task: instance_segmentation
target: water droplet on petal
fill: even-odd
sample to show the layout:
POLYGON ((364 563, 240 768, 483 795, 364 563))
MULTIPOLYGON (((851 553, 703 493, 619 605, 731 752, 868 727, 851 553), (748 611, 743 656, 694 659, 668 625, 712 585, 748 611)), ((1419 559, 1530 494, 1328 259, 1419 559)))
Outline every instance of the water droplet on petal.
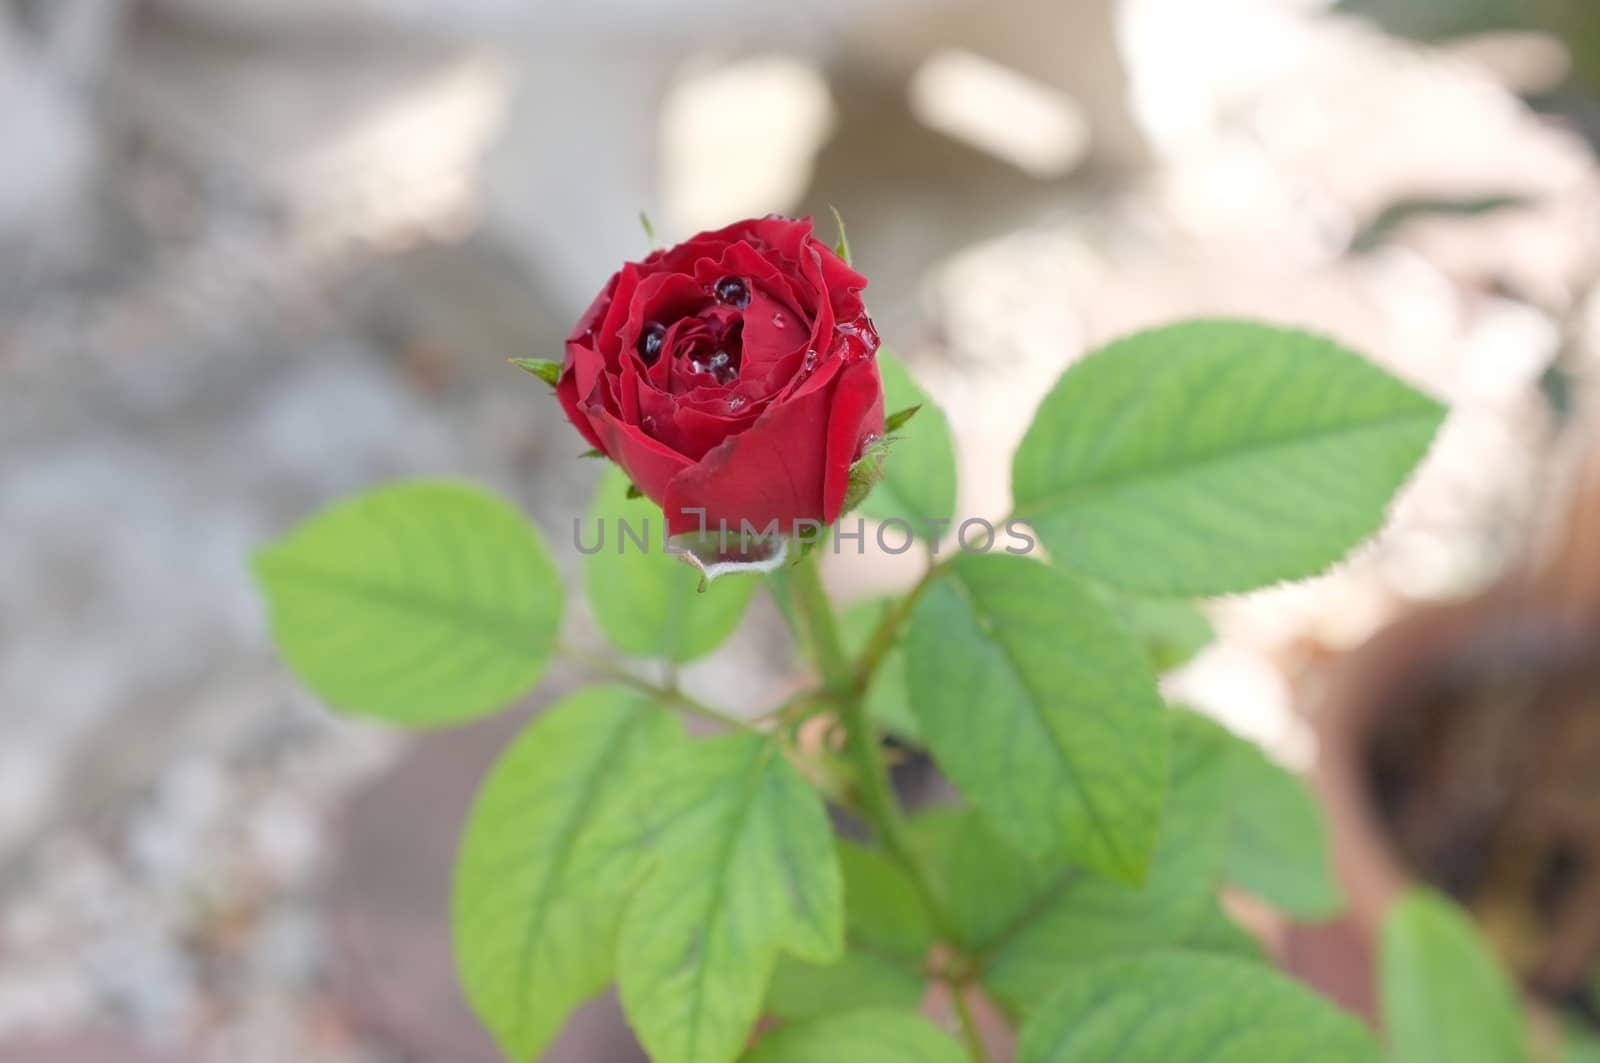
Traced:
POLYGON ((706 361, 696 358, 689 360, 690 373, 710 375, 718 383, 726 385, 738 378, 739 369, 725 352, 719 351, 706 361))
POLYGON ((819 354, 817 350, 813 348, 807 350, 804 357, 802 368, 802 373, 809 374, 814 371, 819 359, 819 354))
POLYGON ((716 282, 713 290, 718 301, 736 308, 742 308, 748 305, 750 301, 750 292, 748 286, 744 280, 738 277, 728 276, 716 282))
POLYGON ((780 328, 784 328, 787 323, 787 318, 785 314, 780 311, 774 312, 772 320, 775 327, 780 328))
POLYGON ((647 415, 641 419, 641 426, 647 434, 654 432, 656 427, 656 421, 653 416, 647 415))
POLYGON ((729 397, 727 401, 727 408, 730 413, 737 412, 745 406, 748 401, 742 396, 735 395, 729 397))
POLYGON ((646 365, 653 365, 659 357, 664 341, 666 330, 663 326, 655 322, 650 322, 645 326, 638 340, 638 350, 646 365))

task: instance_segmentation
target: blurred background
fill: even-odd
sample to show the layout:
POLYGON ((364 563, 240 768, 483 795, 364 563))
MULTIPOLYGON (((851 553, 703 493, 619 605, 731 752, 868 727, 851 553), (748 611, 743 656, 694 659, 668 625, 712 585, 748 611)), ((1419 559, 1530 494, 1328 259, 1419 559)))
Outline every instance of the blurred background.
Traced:
MULTIPOLYGON (((1573 1009, 1600 1014, 1599 726, 1600 476, 1593 458, 1600 350, 1600 6, 1592 0, 929 0, 673 0, 0 0, 0 1060, 4 1063, 486 1063, 496 1058, 453 986, 445 902, 456 833, 477 780, 499 746, 563 681, 506 717, 455 732, 412 737, 335 718, 299 692, 269 650, 247 554, 320 505, 370 482, 424 472, 469 476, 512 493, 562 546, 597 473, 544 389, 504 363, 508 356, 558 357, 569 325, 619 262, 647 253, 641 209, 667 241, 753 213, 844 213, 878 326, 948 409, 962 448, 962 514, 1003 513, 1009 456, 1043 390, 1076 355, 1125 331, 1195 313, 1245 315, 1329 331, 1453 406, 1445 433, 1379 542, 1317 582, 1207 605, 1218 639, 1168 680, 1168 688, 1322 781, 1355 914, 1331 928, 1255 923, 1286 964, 1355 1007, 1371 1007, 1363 960, 1363 882, 1423 873, 1469 902, 1531 987, 1573 1009), (1384 726, 1396 698, 1447 731, 1384 726), (1485 866, 1486 839, 1527 849, 1485 866), (1529 772, 1569 781, 1527 798, 1529 772), (1549 738, 1575 753, 1551 771, 1549 738)), ((704 695, 758 711, 794 679, 773 616, 759 610, 734 644, 685 676, 704 695)), ((638 1059, 606 1001, 584 1011, 551 1060, 638 1059)), ((829 573, 853 595, 905 578, 906 565, 869 554, 829 573)))

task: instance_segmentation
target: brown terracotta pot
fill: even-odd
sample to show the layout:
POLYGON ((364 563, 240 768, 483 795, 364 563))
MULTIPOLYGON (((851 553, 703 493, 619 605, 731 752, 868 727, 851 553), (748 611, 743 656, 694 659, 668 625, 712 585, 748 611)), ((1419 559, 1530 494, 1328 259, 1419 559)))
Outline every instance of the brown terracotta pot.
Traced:
MULTIPOLYGON (((1322 747, 1314 780, 1330 821, 1335 868, 1348 900, 1347 912, 1332 925, 1292 928, 1286 937, 1285 965, 1347 1006, 1376 1020, 1376 954, 1382 920, 1393 900, 1419 881, 1378 806, 1374 791, 1374 743, 1388 725, 1402 723, 1407 712, 1440 711, 1428 705, 1443 690, 1456 690, 1464 720, 1466 700, 1484 695, 1503 733, 1546 734, 1549 720, 1575 717, 1535 712, 1535 702, 1497 701, 1490 678, 1480 687, 1473 681, 1507 669, 1532 690, 1549 691, 1556 681, 1600 686, 1600 629, 1544 602, 1495 592, 1465 603, 1421 607, 1399 619, 1333 669, 1314 715, 1322 747)), ((1567 970, 1554 984, 1568 984, 1590 963, 1594 934, 1587 930, 1580 938, 1569 935, 1557 946, 1548 941, 1530 954, 1540 971, 1567 970)), ((1489 854, 1510 837, 1521 851, 1545 852, 1535 835, 1523 835, 1515 826, 1501 825, 1470 851, 1489 854)), ((1539 793, 1543 777, 1536 772, 1513 780, 1485 778, 1487 792, 1539 793)), ((1595 755, 1591 738, 1588 747, 1572 747, 1565 760, 1587 768, 1595 755)), ((1445 724, 1459 735, 1472 726, 1447 715, 1445 724)), ((1530 919, 1545 917, 1535 907, 1520 908, 1530 919)), ((1458 773, 1450 781, 1458 788, 1464 780, 1458 773)))
POLYGON ((1417 882, 1377 806, 1373 785, 1373 746, 1384 726, 1438 694, 1441 677, 1465 678, 1493 674, 1488 664, 1501 661, 1533 683, 1550 673, 1600 688, 1600 455, 1580 469, 1550 554, 1544 562, 1510 573, 1502 584, 1468 601, 1412 607, 1357 650, 1330 666, 1317 693, 1306 700, 1321 745, 1313 779, 1329 818, 1336 872, 1347 896, 1348 910, 1331 924, 1291 927, 1283 938, 1282 959, 1286 967, 1355 1011, 1377 1021, 1375 978, 1376 946, 1383 916, 1397 895, 1417 882))
POLYGON ((1465 602, 1420 607, 1398 619, 1357 650, 1333 665, 1311 715, 1321 743, 1313 781, 1329 820, 1335 870, 1348 902, 1343 916, 1327 924, 1291 926, 1285 934, 1282 959, 1287 968, 1349 1008, 1377 1021, 1377 1001, 1373 978, 1378 930, 1389 903, 1416 881, 1394 845, 1373 800, 1367 769, 1368 743, 1382 715, 1402 704, 1419 676, 1430 671, 1456 647, 1493 623, 1501 605, 1498 595, 1465 602))

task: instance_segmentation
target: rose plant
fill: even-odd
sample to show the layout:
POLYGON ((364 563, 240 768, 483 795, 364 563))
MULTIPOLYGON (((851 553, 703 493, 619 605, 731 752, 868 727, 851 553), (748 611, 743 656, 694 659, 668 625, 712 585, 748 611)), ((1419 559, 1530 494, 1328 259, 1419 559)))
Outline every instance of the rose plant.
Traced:
POLYGON ((615 982, 627 1020, 657 1063, 939 1063, 988 1058, 972 1009, 985 1001, 1017 1029, 1019 1061, 1376 1060, 1380 1049, 1362 1024, 1275 971, 1217 901, 1224 888, 1244 891, 1296 917, 1323 917, 1338 909, 1318 810, 1297 779, 1206 717, 1163 702, 1156 679, 1208 637, 1194 601, 1321 573, 1380 527, 1390 499, 1425 453, 1445 413, 1437 403, 1324 337, 1239 321, 1184 322, 1114 342, 1070 367, 1041 402, 1012 463, 1013 520, 1034 549, 957 533, 954 449, 944 415, 877 339, 845 244, 825 246, 808 221, 771 217, 708 233, 621 267, 571 333, 561 363, 525 359, 593 450, 613 462, 574 545, 591 617, 614 650, 581 649, 562 633, 564 586, 554 550, 513 506, 475 485, 436 481, 380 486, 312 517, 256 557, 277 645, 305 685, 337 710, 416 727, 456 724, 497 710, 532 690, 558 655, 604 681, 561 698, 509 746, 487 777, 465 827, 453 893, 455 947, 465 994, 511 1060, 537 1060, 576 1005, 615 982), (760 586, 777 600, 811 680, 781 705, 709 705, 678 686, 675 666, 710 653, 733 632, 760 586), (928 565, 906 593, 835 609, 817 567, 863 516, 917 537, 928 565), (906 749, 926 751, 963 800, 911 815, 890 784, 889 761, 906 749))

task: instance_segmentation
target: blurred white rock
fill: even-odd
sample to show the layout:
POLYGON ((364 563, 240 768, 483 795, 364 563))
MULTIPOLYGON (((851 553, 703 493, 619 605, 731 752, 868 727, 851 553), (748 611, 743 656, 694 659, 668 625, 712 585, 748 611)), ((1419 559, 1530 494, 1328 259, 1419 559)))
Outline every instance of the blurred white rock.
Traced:
MULTIPOLYGON (((4 6, 0 6, 0 144, 5 144, 9 164, 0 168, 0 247, 12 267, 4 284, 26 283, 26 274, 48 264, 36 260, 48 257, 79 216, 96 158, 96 139, 78 76, 83 48, 58 40, 52 50, 50 38, 24 33, 4 6)), ((63 0, 65 29, 74 29, 71 15, 87 10, 78 0, 63 0)), ((104 10, 114 10, 114 0, 107 0, 104 10)))

